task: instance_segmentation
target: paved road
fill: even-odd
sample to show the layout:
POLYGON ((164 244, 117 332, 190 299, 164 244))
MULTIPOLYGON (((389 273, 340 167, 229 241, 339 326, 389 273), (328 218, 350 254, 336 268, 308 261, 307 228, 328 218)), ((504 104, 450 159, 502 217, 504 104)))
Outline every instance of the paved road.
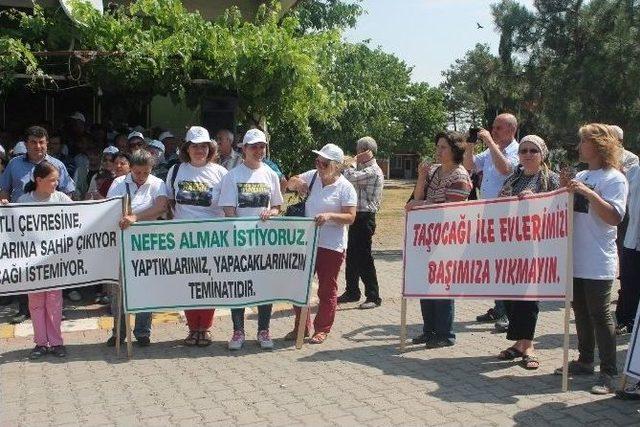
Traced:
MULTIPOLYGON (((0 426, 83 425, 283 425, 537 425, 640 425, 639 404, 588 394, 592 379, 572 379, 569 394, 560 392, 560 378, 550 374, 561 363, 562 309, 559 303, 543 303, 536 340, 542 367, 531 373, 512 363, 496 361, 495 354, 508 346, 503 335, 493 333, 490 326, 473 323, 473 318, 489 306, 489 301, 458 302, 456 309, 458 345, 447 349, 426 350, 421 346, 410 347, 403 355, 397 351, 400 303, 398 296, 401 265, 398 255, 388 254, 378 261, 384 300, 382 308, 362 312, 350 304, 339 311, 333 332, 322 346, 306 346, 299 352, 278 338, 274 352, 263 352, 251 341, 238 353, 229 353, 225 347, 231 328, 229 316, 221 316, 214 327, 214 344, 208 348, 185 348, 181 343, 186 331, 183 323, 167 323, 154 327, 152 347, 135 349, 132 361, 116 358, 113 351, 102 344, 108 335, 104 330, 65 333, 69 356, 65 361, 48 358, 34 363, 25 359, 32 344, 29 338, 19 337, 0 340, 0 426)), ((271 321, 274 337, 281 337, 292 328, 292 319, 283 311, 271 321)), ((421 331, 418 302, 410 301, 408 315, 411 336, 421 331)), ((621 339, 618 345, 620 366, 626 350, 626 341, 621 339)), ((250 335, 255 327, 255 316, 246 324, 250 335)))

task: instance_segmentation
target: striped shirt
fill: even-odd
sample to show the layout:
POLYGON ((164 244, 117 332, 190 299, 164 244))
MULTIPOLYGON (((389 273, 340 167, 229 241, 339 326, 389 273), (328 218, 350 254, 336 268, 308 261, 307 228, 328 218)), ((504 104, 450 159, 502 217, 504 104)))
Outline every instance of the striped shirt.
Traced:
POLYGON ((467 170, 461 165, 447 174, 443 171, 441 165, 434 165, 431 169, 428 184, 425 188, 425 196, 424 200, 432 204, 459 201, 463 201, 467 199, 472 187, 472 184, 467 170))
POLYGON ((375 213, 379 211, 381 204, 382 192, 384 184, 384 174, 374 158, 369 161, 358 165, 357 168, 348 168, 343 171, 343 175, 352 183, 356 190, 358 197, 357 212, 370 212, 375 213))

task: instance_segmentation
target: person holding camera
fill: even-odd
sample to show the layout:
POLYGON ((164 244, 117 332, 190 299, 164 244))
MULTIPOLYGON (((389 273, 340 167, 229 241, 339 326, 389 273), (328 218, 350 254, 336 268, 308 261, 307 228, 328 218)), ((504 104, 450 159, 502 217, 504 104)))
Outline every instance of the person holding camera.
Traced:
MULTIPOLYGON (((504 183, 512 173, 519 162, 518 153, 518 143, 515 138, 518 126, 516 117, 508 113, 504 113, 497 116, 494 121, 490 132, 485 129, 478 129, 476 138, 472 137, 475 132, 470 131, 470 136, 464 156, 464 165, 467 170, 477 172, 482 172, 480 199, 489 199, 498 197, 504 183), (479 139, 488 147, 481 154, 474 154, 475 144, 479 139)), ((505 332, 509 326, 503 301, 495 301, 494 307, 476 318, 479 322, 495 322, 496 329, 505 332)))

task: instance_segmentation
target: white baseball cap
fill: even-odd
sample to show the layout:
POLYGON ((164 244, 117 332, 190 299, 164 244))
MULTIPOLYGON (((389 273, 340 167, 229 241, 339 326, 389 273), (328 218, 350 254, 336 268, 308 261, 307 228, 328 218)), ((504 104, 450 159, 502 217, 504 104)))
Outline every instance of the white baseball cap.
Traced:
POLYGON ((134 127, 133 130, 134 131, 142 133, 144 133, 145 129, 142 125, 138 125, 134 127))
POLYGON ((342 149, 336 145, 329 143, 324 146, 319 150, 312 150, 312 152, 326 159, 340 163, 344 161, 344 153, 342 149))
POLYGON ((203 127, 199 126, 191 126, 187 132, 185 137, 185 141, 191 143, 197 144, 199 143, 212 142, 216 143, 210 137, 210 135, 207 129, 203 127))
POLYGON ((131 140, 133 138, 139 138, 143 140, 144 140, 144 135, 140 132, 136 131, 132 131, 134 132, 129 133, 128 138, 128 140, 131 140))
POLYGON ((169 138, 171 138, 176 137, 169 131, 165 131, 160 134, 158 138, 159 141, 164 141, 164 139, 169 138))
POLYGON ((110 145, 103 150, 103 154, 116 154, 120 151, 119 150, 117 147, 110 145))
POLYGON ((250 145, 258 143, 268 143, 265 134, 261 130, 257 129, 249 129, 245 134, 243 138, 242 145, 246 144, 250 145))
POLYGON ((27 152, 26 145, 24 141, 18 141, 14 147, 13 150, 13 154, 15 155, 19 155, 26 154, 27 152))
POLYGON ((83 122, 83 123, 86 122, 85 116, 82 113, 78 112, 74 112, 73 114, 69 116, 70 118, 83 122))
POLYGON ((157 140, 152 140, 148 142, 148 146, 151 147, 155 148, 163 152, 165 152, 165 147, 163 143, 161 141, 157 140))

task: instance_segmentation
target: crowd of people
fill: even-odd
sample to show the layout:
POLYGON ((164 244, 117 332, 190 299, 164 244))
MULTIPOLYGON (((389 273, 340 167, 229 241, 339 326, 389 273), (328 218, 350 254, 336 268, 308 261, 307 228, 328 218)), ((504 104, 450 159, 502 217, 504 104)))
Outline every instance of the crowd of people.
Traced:
MULTIPOLYGON (((60 133, 37 125, 27 129, 22 140, 0 150, 3 170, 0 180, 0 199, 3 203, 71 201, 129 195, 130 209, 119 221, 123 229, 136 222, 166 218, 182 219, 253 216, 265 221, 283 212, 285 190, 295 191, 305 198, 305 216, 313 218, 319 227, 316 261, 319 305, 315 318, 300 319, 300 310, 296 308, 293 329, 284 339, 294 340, 300 327, 311 344, 321 344, 329 337, 338 304, 361 301, 360 280, 364 285, 365 301, 357 305, 361 309, 374 309, 382 304, 371 247, 384 184, 384 174, 376 162, 377 142, 366 136, 356 142, 356 155, 351 159, 334 143, 313 151, 316 168, 287 177, 268 156, 268 139, 261 129, 249 129, 236 145, 233 131, 220 128, 213 139, 206 128, 192 125, 181 140, 168 131, 137 128, 118 133, 98 124, 87 128, 83 114, 74 113, 60 133), (346 258, 345 291, 338 297, 338 275, 346 258)), ((574 194, 573 293, 579 356, 569 364, 570 375, 594 375, 595 346, 599 350, 600 376, 591 391, 599 395, 615 392, 616 362, 616 336, 631 332, 640 296, 640 171, 638 157, 623 148, 623 130, 616 126, 594 123, 579 128, 577 150, 584 170, 576 173, 570 167, 557 172, 548 168, 548 145, 538 135, 526 135, 517 142, 518 122, 512 114, 499 114, 489 130, 478 130, 477 139, 452 130, 435 136, 437 163, 424 162, 419 165, 418 180, 405 209, 431 204, 464 201, 479 187, 479 198, 526 197, 564 187, 574 194), (621 278, 615 319, 610 307, 614 281, 621 278), (477 150, 477 141, 487 146, 484 151, 477 150)), ((500 360, 518 360, 525 369, 536 370, 541 365, 533 346, 539 309, 537 301, 496 301, 493 308, 477 317, 478 322, 493 322, 513 343, 497 355, 500 360)), ((61 291, 45 291, 18 297, 20 309, 15 321, 32 316, 35 345, 29 356, 35 359, 50 353, 63 358, 66 354, 60 331, 63 298, 61 291)), ((420 302, 424 328, 411 342, 433 348, 455 345, 453 299, 425 299, 420 302)), ((188 330, 184 343, 189 346, 210 346, 215 309, 185 310, 188 330)), ((270 331, 271 304, 259 305, 256 338, 262 350, 274 347, 270 331)), ((232 309, 232 329, 227 348, 240 351, 246 341, 244 308, 232 309)), ((151 344, 151 313, 137 313, 133 332, 139 346, 151 344)), ((621 397, 640 399, 640 383, 621 392, 621 397)), ((98 302, 116 304, 105 288, 97 292, 98 302)), ((67 295, 71 300, 79 298, 75 289, 67 295)), ((107 344, 116 345, 115 329, 107 344)), ((124 315, 113 321, 124 324, 124 315)))

